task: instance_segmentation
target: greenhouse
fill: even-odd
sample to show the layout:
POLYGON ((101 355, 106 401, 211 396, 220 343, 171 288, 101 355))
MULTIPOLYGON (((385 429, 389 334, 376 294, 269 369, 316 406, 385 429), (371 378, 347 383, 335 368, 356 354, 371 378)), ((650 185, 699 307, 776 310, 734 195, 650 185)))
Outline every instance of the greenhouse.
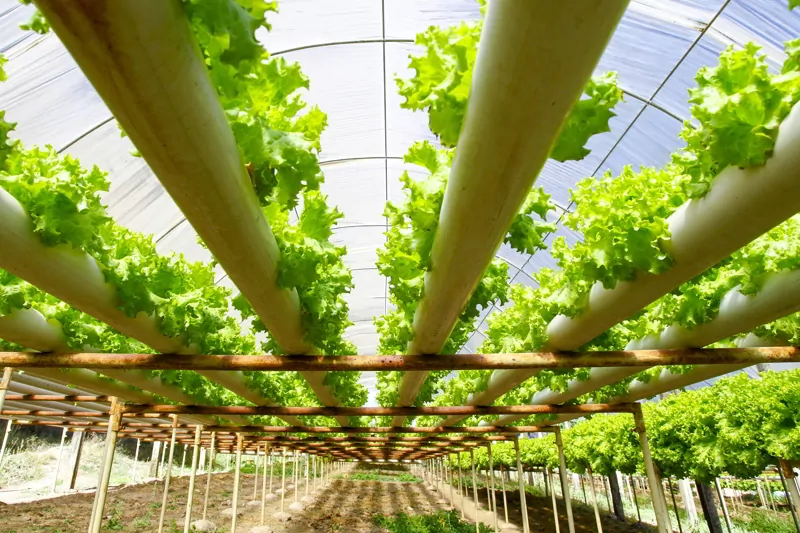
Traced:
POLYGON ((796 0, 175 0, 0 0, 0 368, 0 533, 147 532, 357 533, 632 532, 800 533, 800 105, 800 2, 796 0))

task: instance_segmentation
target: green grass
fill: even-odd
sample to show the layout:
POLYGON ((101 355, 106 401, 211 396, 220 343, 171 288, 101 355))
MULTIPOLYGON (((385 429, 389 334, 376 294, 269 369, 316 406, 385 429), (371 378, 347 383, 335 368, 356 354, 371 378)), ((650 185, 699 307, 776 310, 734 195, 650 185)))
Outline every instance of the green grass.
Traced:
MULTIPOLYGON (((383 528, 390 533, 473 533, 476 525, 461 520, 457 511, 439 511, 432 514, 411 516, 404 513, 399 513, 393 516, 377 515, 373 519, 376 525, 383 528)), ((491 529, 483 524, 479 524, 479 533, 491 533, 491 529)))
POLYGON ((423 480, 415 476, 406 472, 391 473, 381 472, 353 472, 339 476, 340 479, 344 479, 356 481, 370 481, 391 482, 414 483, 419 483, 423 480))

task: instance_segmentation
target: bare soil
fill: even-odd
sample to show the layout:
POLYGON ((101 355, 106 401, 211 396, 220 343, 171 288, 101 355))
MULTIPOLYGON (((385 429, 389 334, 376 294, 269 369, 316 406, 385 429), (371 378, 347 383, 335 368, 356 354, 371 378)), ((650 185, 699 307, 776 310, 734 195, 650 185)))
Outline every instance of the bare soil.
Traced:
MULTIPOLYGON (((265 523, 276 533, 379 533, 380 529, 373 525, 374 514, 425 514, 450 506, 435 503, 443 498, 449 500, 449 489, 444 488, 443 493, 429 491, 423 483, 407 483, 334 479, 332 483, 313 494, 313 485, 308 491, 317 499, 302 512, 290 512, 292 518, 287 522, 279 522, 273 517, 280 509, 280 495, 276 501, 267 503, 265 523)), ((80 493, 40 501, 0 506, 0 533, 82 533, 87 531, 94 493, 80 493)), ((103 530, 136 533, 157 531, 163 487, 163 480, 142 484, 113 488, 108 495, 103 530)), ((230 532, 230 520, 220 513, 229 506, 233 487, 233 473, 225 473, 212 476, 207 518, 218 526, 217 532, 230 532)), ((165 531, 171 533, 182 532, 189 478, 185 476, 172 479, 166 512, 165 531)), ((238 532, 247 532, 260 523, 261 507, 245 505, 253 498, 255 475, 242 474, 239 502, 242 513, 236 528, 238 532)), ((532 531, 554 531, 551 499, 527 496, 532 531)), ((604 514, 603 529, 609 533, 652 532, 654 528, 621 521, 604 514)), ((573 500, 577 532, 596 531, 593 509, 573 500)), ((504 530, 521 532, 521 518, 518 492, 507 492, 510 524, 505 525, 504 530)), ((201 519, 206 476, 198 477, 195 490, 192 520, 201 519)), ((563 502, 559 500, 561 531, 568 531, 563 502)), ((474 520, 474 510, 470 499, 465 499, 465 517, 474 520)), ((478 517, 485 523, 495 525, 493 516, 484 510, 478 517)), ((497 494, 501 527, 504 523, 502 496, 499 490, 497 494)), ((294 491, 288 491, 284 503, 285 511, 295 500, 294 491)), ((305 495, 305 489, 301 483, 297 499, 305 495)), ((485 508, 486 493, 482 491, 479 498, 485 508)), ((280 479, 276 477, 273 481, 275 490, 279 487, 280 479)), ((261 493, 261 479, 259 475, 258 498, 261 493)), ((456 491, 456 508, 461 504, 456 491)))

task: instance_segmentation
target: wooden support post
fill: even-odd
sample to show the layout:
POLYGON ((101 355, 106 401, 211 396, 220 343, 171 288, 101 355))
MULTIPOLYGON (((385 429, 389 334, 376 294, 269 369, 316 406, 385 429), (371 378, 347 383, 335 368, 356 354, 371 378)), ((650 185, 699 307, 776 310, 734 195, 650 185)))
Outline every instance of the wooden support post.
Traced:
POLYGON ((202 426, 198 425, 195 430, 195 436, 192 457, 190 477, 187 500, 187 505, 184 523, 184 533, 189 533, 190 529, 192 509, 193 505, 195 483, 196 479, 197 469, 199 461, 200 441, 202 430, 202 426))
MULTIPOLYGON (((568 522, 569 533, 575 533, 575 526, 571 501, 567 469, 561 430, 558 426, 555 430, 555 437, 559 458, 559 474, 562 491, 562 496, 564 500, 568 522)), ((554 488, 551 490, 554 492, 554 488)))
MULTIPOLYGON (((560 533, 560 523, 558 514, 557 501, 556 496, 554 490, 550 490, 552 500, 554 520, 555 527, 556 533, 560 533)), ((545 466, 545 475, 551 485, 554 484, 553 474, 549 467, 545 466)))
POLYGON ((260 523, 263 527, 265 519, 267 487, 267 475, 268 471, 267 468, 269 465, 270 487, 270 495, 271 493, 272 478, 271 465, 271 450, 268 444, 265 444, 264 453, 264 466, 263 470, 262 493, 260 523))
POLYGON ((305 455, 305 496, 308 497, 309 495, 309 465, 310 467, 309 455, 307 452, 305 455))
POLYGON ((637 522, 641 524, 641 516, 640 509, 638 503, 638 499, 636 493, 636 489, 633 477, 633 475, 629 475, 629 485, 631 489, 633 501, 637 512, 637 522))
POLYGON ((595 516, 597 528, 597 533, 603 533, 602 523, 597 501, 596 489, 595 487, 594 478, 590 467, 588 470, 588 479, 590 486, 590 492, 592 499, 592 504, 595 516))
POLYGON ((723 515, 725 520, 728 533, 732 533, 732 525, 726 501, 722 492, 720 484, 718 478, 715 478, 715 485, 717 492, 723 511, 723 515))
POLYGON ((679 530, 679 533, 683 533, 682 525, 681 522, 675 497, 673 488, 672 479, 671 475, 668 479, 668 484, 673 504, 673 506, 677 521, 679 530))
POLYGON ((254 460, 255 471, 253 499, 251 500, 255 501, 257 500, 258 488, 258 471, 259 473, 258 465, 259 465, 258 461, 260 449, 260 444, 257 444, 256 449, 256 454, 254 460))
POLYGON ((165 477, 159 521, 158 529, 158 533, 162 533, 167 505, 168 503, 168 497, 172 467, 174 459, 174 452, 178 419, 177 415, 171 415, 173 421, 172 426, 171 441, 170 439, 168 464, 165 473, 165 477))
POLYGON ((85 431, 82 429, 74 429, 70 445, 70 472, 69 490, 74 490, 76 486, 82 453, 85 431))
POLYGON ((503 495, 505 522, 507 524, 509 523, 508 510, 507 500, 507 496, 505 488, 505 481, 504 468, 501 463, 501 470, 500 474, 501 482, 501 491, 503 495))
POLYGON ((0 469, 2 466, 9 438, 11 427, 14 421, 10 418, 6 419, 6 424, 2 441, 2 445, 0 447, 0 469))
POLYGON ((185 444, 184 443, 183 448, 181 466, 180 470, 179 477, 182 477, 185 473, 185 464, 188 446, 189 445, 185 444))
POLYGON ((493 507, 495 521, 495 532, 499 533, 499 521, 496 498, 495 485, 495 479, 493 463, 492 448, 491 440, 487 445, 488 462, 490 474, 491 500, 491 507, 493 507))
POLYGON ((137 478, 138 460, 140 448, 141 440, 137 437, 136 442, 135 453, 132 474, 132 481, 135 485, 137 478))
POLYGON ((281 484, 282 482, 281 491, 281 501, 280 512, 285 512, 285 496, 286 486, 285 482, 286 470, 286 447, 283 447, 281 456, 282 458, 282 477, 281 484))
POLYGON ((659 533, 670 533, 671 529, 671 525, 667 506, 665 496, 661 487, 661 483, 660 476, 653 462, 647 438, 645 424, 640 404, 636 404, 638 407, 634 411, 635 431, 638 433, 643 454, 644 463, 649 485, 659 533))
POLYGON ((470 453, 472 476, 473 494, 475 511, 475 515, 476 533, 479 533, 479 503, 477 487, 477 482, 475 465, 474 454, 474 450, 470 448, 470 453))
POLYGON ((8 387, 10 383, 13 371, 13 369, 9 367, 5 367, 3 375, 2 380, 0 380, 0 411, 4 410, 3 409, 8 387))
POLYGON ((451 454, 447 454, 447 463, 449 478, 450 503, 452 508, 455 508, 454 490, 453 469, 451 458, 451 454))
POLYGON ((63 450, 68 428, 64 427, 62 430, 62 437, 61 437, 54 478, 52 489, 53 494, 57 491, 58 480, 59 480, 60 467, 62 460, 63 450))
POLYGON ((161 441, 154 441, 152 444, 150 464, 149 466, 148 477, 153 478, 158 478, 160 471, 160 461, 161 451, 163 446, 161 441))
POLYGON ((238 503, 241 468, 241 456, 243 444, 244 434, 240 433, 237 436, 236 459, 234 477, 234 483, 232 499, 231 528, 230 533, 235 533, 236 529, 239 507, 238 503))
POLYGON ((796 476, 789 462, 782 459, 779 461, 778 470, 784 489, 787 494, 789 507, 798 533, 800 533, 800 493, 796 481, 796 476))
POLYGON ((712 490, 708 484, 704 483, 699 480, 695 480, 696 485, 703 513, 708 529, 710 533, 724 533, 720 522, 712 490))
POLYGON ((526 500, 525 485, 520 455, 519 440, 515 435, 514 443, 516 456, 517 472, 519 487, 520 499, 523 527, 523 533, 530 533, 530 530, 526 500))
POLYGON ((294 503, 298 503, 299 483, 299 474, 298 470, 299 460, 299 451, 295 449, 294 454, 293 476, 294 482, 294 503))
POLYGON ((105 445, 105 450, 96 491, 89 529, 89 533, 100 533, 105 504, 113 462, 118 432, 120 428, 120 424, 122 409, 122 405, 117 398, 112 398, 110 409, 110 414, 105 445))
POLYGON ((203 509, 202 520, 206 520, 207 516, 208 502, 211 479, 213 471, 216 439, 216 432, 212 432, 211 443, 208 454, 208 463, 207 476, 203 509))
POLYGON ((464 501, 464 490, 462 484, 462 477, 461 456, 461 452, 458 452, 457 456, 458 456, 459 481, 459 488, 461 503, 460 508, 461 506, 461 516, 463 520, 465 518, 464 501))

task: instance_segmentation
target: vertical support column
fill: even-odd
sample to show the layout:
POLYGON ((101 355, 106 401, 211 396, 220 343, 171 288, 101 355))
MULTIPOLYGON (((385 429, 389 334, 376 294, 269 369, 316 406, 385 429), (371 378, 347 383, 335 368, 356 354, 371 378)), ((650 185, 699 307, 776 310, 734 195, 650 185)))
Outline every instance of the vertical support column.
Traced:
POLYGON ((190 477, 187 500, 187 505, 184 524, 184 533, 189 533, 190 529, 192 509, 193 505, 195 483, 199 458, 201 431, 202 433, 202 426, 198 425, 195 430, 195 436, 192 457, 190 477))
POLYGON ((447 454, 447 463, 449 478, 450 502, 452 508, 455 508, 454 490, 453 475, 453 469, 451 459, 450 461, 451 454, 447 454))
POLYGON ((181 466, 180 470, 179 477, 182 477, 185 473, 185 464, 188 446, 188 445, 184 444, 183 447, 181 466))
POLYGON ((138 462, 141 440, 137 437, 136 442, 134 461, 132 475, 132 483, 136 483, 137 476, 138 462))
POLYGON ((308 497, 309 495, 309 465, 310 467, 309 455, 307 452, 305 455, 305 496, 308 497))
POLYGON ((61 437, 58 455, 53 484, 52 489, 53 494, 57 491, 57 487, 59 478, 60 468, 62 460, 63 450, 68 428, 65 426, 62 430, 62 437, 61 437))
MULTIPOLYGON (((550 490, 552 501, 555 527, 556 533, 560 533, 560 524, 558 515, 557 502, 554 490, 550 490)), ((549 467, 545 466, 545 476, 550 479, 551 484, 554 482, 549 467)))
POLYGON ((633 477, 631 474, 629 477, 629 485, 631 489, 633 501, 635 505, 637 513, 637 519, 638 523, 641 523, 641 516, 640 509, 638 503, 638 499, 636 493, 636 489, 633 477))
POLYGON ((3 375, 2 380, 0 380, 0 411, 4 410, 3 409, 8 387, 9 387, 13 371, 11 367, 5 367, 3 375))
POLYGON ((495 479, 493 463, 492 448, 492 442, 489 440, 487 447, 488 459, 488 463, 490 475, 491 504, 493 508, 495 521, 494 519, 495 532, 499 533, 499 521, 496 498, 495 485, 495 479))
POLYGON ((472 475, 473 493, 474 501, 475 515, 476 533, 479 533, 479 504, 476 473, 474 455, 474 451, 471 447, 470 451, 471 465, 472 475))
POLYGON ((85 432, 83 429, 74 429, 70 447, 70 468, 71 472, 70 476, 69 489, 74 491, 79 471, 85 432))
POLYGON ((285 512, 285 496, 286 486, 285 482, 286 472, 286 447, 284 446, 282 450, 281 459, 282 457, 282 477, 281 484, 282 482, 281 491, 281 504, 280 511, 281 513, 285 512))
POLYGON ((590 486, 590 492, 592 499, 592 503, 596 521, 597 531, 599 533, 603 533, 601 518, 599 510, 597 501, 597 497, 593 474, 591 468, 588 468, 588 479, 590 486))
POLYGON ((501 477, 501 489, 503 496, 505 523, 508 524, 509 522, 508 512, 507 497, 505 486, 505 473, 503 465, 501 463, 500 479, 501 477))
POLYGON ((642 449, 645 468, 647 475, 651 493, 659 533, 668 533, 672 530, 666 502, 665 496, 661 488, 661 483, 660 476, 653 462, 649 447, 644 420, 640 404, 634 404, 635 408, 633 413, 635 424, 635 431, 638 433, 642 449))
POLYGON ((800 492, 797 485, 796 476, 791 466, 788 461, 781 459, 778 466, 780 476, 785 489, 788 493, 790 510, 794 521, 796 529, 800 532, 800 492))
POLYGON ((517 475, 519 485, 520 501, 523 526, 523 533, 530 533, 529 521, 526 500, 525 485, 520 454, 519 437, 515 435, 514 440, 515 451, 516 455, 517 475))
POLYGON ((152 445, 151 456, 148 474, 148 478, 159 478, 160 455, 161 457, 162 441, 153 441, 152 445))
POLYGON ((236 457, 234 477, 234 485, 232 499, 231 528, 230 532, 235 533, 236 529, 239 507, 238 503, 241 467, 241 458, 244 436, 242 433, 237 433, 237 442, 236 457))
POLYGON ((166 510, 167 506, 172 467, 174 458, 174 452, 178 419, 177 415, 171 415, 172 421, 172 429, 169 450, 169 456, 167 468, 165 470, 165 479, 159 520, 158 533, 162 533, 166 510))
MULTIPOLYGON (((165 463, 167 455, 167 448, 166 446, 162 446, 161 455, 159 462, 160 466, 160 474, 162 478, 165 474, 165 463)), ((170 470, 171 468, 171 463, 170 465, 170 470)))
POLYGON ((262 482, 262 495, 261 506, 260 525, 264 526, 266 504, 267 488, 267 468, 269 465, 270 487, 270 495, 271 493, 272 480, 271 469, 271 449, 269 445, 265 443, 264 456, 263 481, 262 482))
POLYGON ((722 492, 720 484, 718 478, 715 478, 715 486, 721 505, 727 529, 729 533, 732 533, 732 525, 726 501, 722 492))
POLYGON ((255 470, 254 489, 252 501, 257 501, 258 487, 258 479, 259 465, 258 461, 260 449, 261 448, 260 443, 256 442, 256 454, 254 460, 255 470))
POLYGON ((90 524, 89 533, 100 533, 101 526, 114 456, 118 432, 120 428, 120 424, 122 409, 122 403, 115 397, 111 397, 110 414, 105 445, 105 450, 96 492, 94 502, 90 524))
POLYGON ((207 518, 208 500, 214 461, 216 442, 216 432, 212 432, 211 443, 209 448, 208 459, 207 480, 205 492, 202 520, 206 520, 207 518))
MULTIPOLYGON (((572 507, 571 502, 569 483, 567 477, 567 470, 562 437, 560 427, 556 427, 554 431, 559 458, 559 474, 562 491, 562 495, 565 503, 566 512, 568 521, 569 533, 575 533, 575 527, 572 507)), ((551 491, 554 495, 554 490, 551 486, 551 491)))
POLYGON ((460 450, 457 455, 458 459, 459 483, 459 490, 461 498, 461 516, 463 520, 465 518, 464 503, 464 491, 462 487, 462 477, 461 456, 460 450))
POLYGON ((0 469, 2 466, 9 438, 11 427, 14 421, 9 417, 6 422, 2 444, 0 447, 0 469))

